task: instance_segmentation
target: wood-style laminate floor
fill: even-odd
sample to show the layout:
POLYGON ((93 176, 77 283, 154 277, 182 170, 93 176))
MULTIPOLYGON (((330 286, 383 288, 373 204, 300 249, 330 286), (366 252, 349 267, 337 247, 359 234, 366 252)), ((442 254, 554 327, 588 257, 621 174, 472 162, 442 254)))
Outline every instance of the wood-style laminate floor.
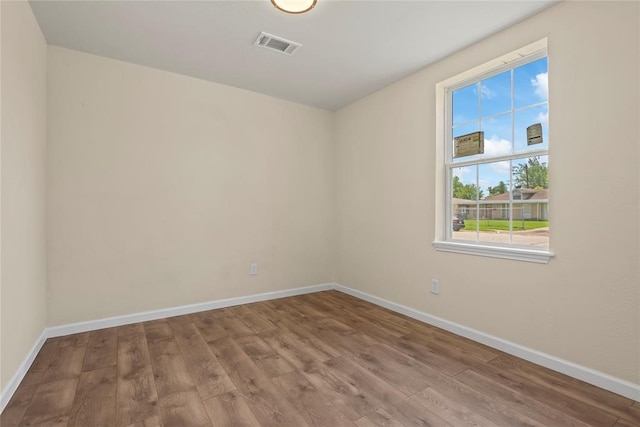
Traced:
POLYGON ((633 401, 389 311, 336 291, 328 291, 90 332, 47 340, 0 419, 2 427, 17 426, 228 426, 467 426, 640 426, 640 404, 633 401))

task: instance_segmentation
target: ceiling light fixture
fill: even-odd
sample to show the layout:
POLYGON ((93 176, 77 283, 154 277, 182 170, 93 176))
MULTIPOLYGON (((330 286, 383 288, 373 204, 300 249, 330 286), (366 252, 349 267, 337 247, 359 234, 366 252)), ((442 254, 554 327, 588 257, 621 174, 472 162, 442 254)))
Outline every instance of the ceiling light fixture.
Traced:
POLYGON ((306 12, 312 9, 316 4, 317 0, 271 0, 272 4, 278 9, 284 12, 292 14, 301 14, 306 12))

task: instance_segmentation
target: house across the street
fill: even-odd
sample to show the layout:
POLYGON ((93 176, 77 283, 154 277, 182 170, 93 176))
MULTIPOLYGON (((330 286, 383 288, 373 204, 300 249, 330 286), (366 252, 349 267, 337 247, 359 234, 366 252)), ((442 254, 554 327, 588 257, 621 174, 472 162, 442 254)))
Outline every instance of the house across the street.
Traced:
MULTIPOLYGON (((478 201, 457 198, 453 198, 453 214, 465 218, 496 219, 509 219, 509 200, 510 194, 507 192, 493 196, 489 196, 478 201)), ((512 216, 513 220, 529 220, 548 221, 548 189, 514 189, 511 195, 513 202, 514 200, 512 216)))

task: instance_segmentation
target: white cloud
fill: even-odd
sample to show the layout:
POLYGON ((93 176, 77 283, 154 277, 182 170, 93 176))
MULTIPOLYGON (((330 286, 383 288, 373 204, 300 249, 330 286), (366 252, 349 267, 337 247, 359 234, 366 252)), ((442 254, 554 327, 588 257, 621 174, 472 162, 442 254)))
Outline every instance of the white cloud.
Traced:
POLYGON ((492 99, 496 97, 497 95, 497 93, 493 91, 487 86, 483 84, 481 86, 482 98, 487 99, 492 99))
POLYGON ((549 117, 548 111, 542 111, 544 112, 539 112, 537 117, 537 121, 543 124, 544 124, 548 125, 548 121, 549 117))
POLYGON ((503 174, 509 174, 510 172, 510 162, 508 161, 503 161, 501 162, 491 163, 490 166, 492 170, 498 173, 503 174))
POLYGON ((531 79, 531 83, 537 96, 545 100, 548 98, 548 73, 544 72, 546 73, 537 74, 535 79, 531 79))
POLYGON ((484 144, 484 154, 488 156, 493 156, 509 154, 511 151, 511 143, 510 141, 493 136, 491 139, 485 139, 484 144))

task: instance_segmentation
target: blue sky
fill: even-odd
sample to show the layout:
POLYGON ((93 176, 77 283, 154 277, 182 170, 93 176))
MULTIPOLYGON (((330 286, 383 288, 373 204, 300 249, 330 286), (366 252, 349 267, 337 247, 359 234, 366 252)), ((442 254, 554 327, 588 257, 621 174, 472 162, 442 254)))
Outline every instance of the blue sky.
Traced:
MULTIPOLYGON (((523 153, 523 160, 514 160, 513 165, 526 162, 526 151, 534 149, 547 148, 549 143, 548 134, 548 85, 547 58, 545 57, 519 67, 497 75, 472 85, 461 88, 453 92, 453 137, 459 136, 480 130, 484 130, 485 144, 484 155, 464 157, 456 161, 462 161, 485 158, 497 155, 509 155, 515 153, 523 153), (542 123, 544 143, 527 147, 526 136, 526 127, 536 123, 542 123)), ((465 184, 478 184, 487 196, 487 187, 497 185, 499 181, 510 182, 510 164, 504 161, 478 165, 479 178, 476 183, 476 166, 453 169, 453 173, 465 184)), ((540 160, 547 162, 546 156, 540 160)))

